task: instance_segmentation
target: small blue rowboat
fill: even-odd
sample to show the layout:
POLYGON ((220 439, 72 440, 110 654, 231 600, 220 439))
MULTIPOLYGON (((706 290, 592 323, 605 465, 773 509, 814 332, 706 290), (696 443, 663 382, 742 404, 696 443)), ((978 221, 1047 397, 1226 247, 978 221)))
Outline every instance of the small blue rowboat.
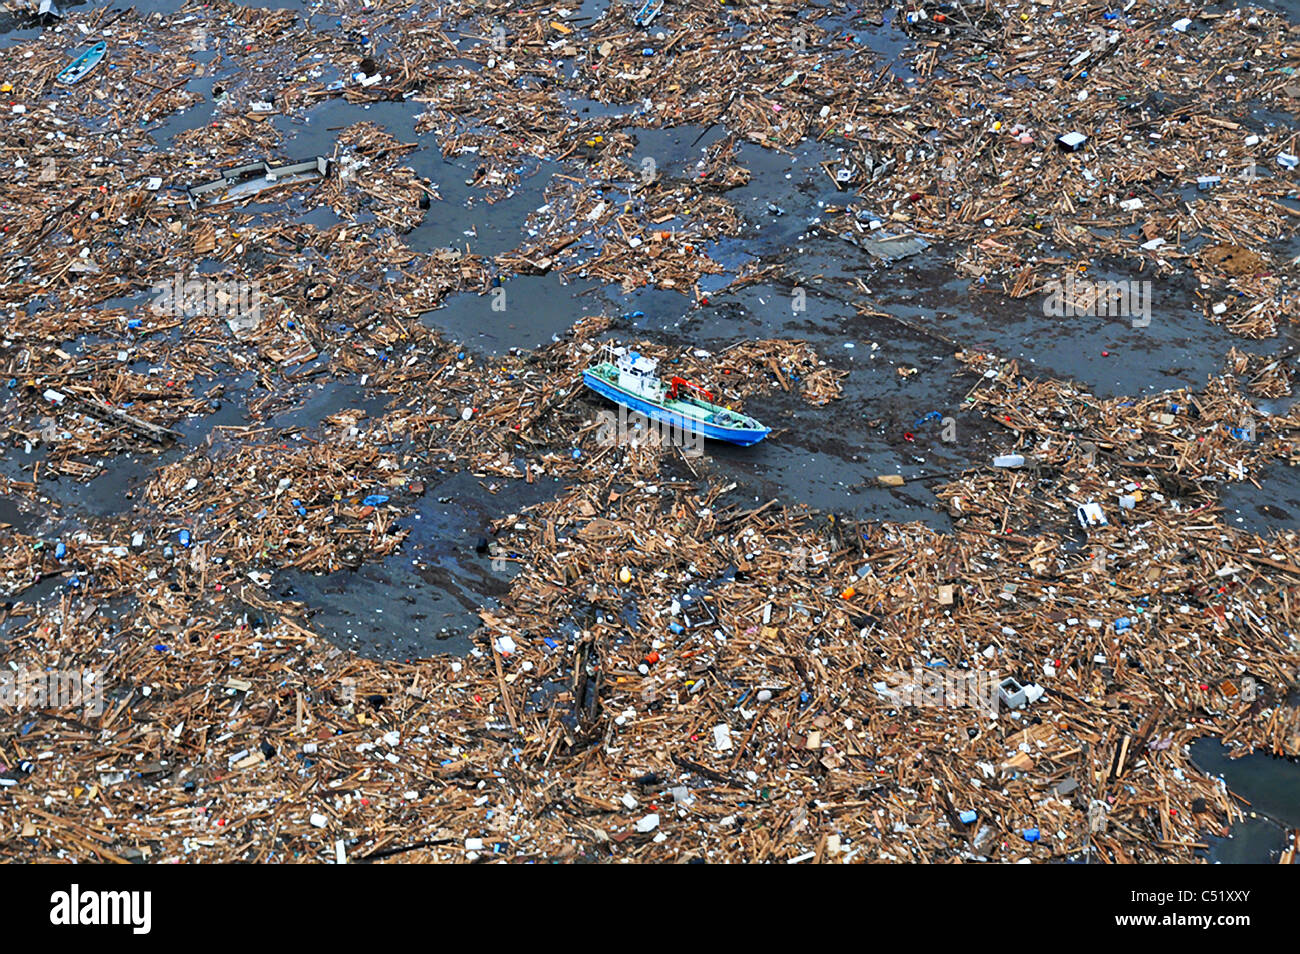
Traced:
POLYGON ((611 355, 615 360, 603 360, 582 371, 585 386, 617 404, 683 431, 742 446, 754 445, 768 435, 770 430, 755 419, 683 392, 683 387, 712 398, 708 392, 676 376, 667 386, 657 376, 657 360, 633 351, 611 355))
POLYGON ((107 48, 105 42, 101 41, 97 43, 77 56, 62 70, 56 75, 56 82, 62 85, 73 85, 81 80, 98 66, 106 56, 107 48))

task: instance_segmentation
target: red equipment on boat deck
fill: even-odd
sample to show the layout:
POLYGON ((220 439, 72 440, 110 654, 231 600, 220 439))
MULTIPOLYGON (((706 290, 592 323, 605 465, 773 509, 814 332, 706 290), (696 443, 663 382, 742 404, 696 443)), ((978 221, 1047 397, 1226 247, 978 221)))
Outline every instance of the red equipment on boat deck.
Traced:
POLYGON ((679 387, 684 386, 703 395, 708 400, 713 400, 714 396, 711 392, 682 378, 677 376, 673 376, 670 381, 670 387, 667 394, 668 398, 676 398, 678 395, 679 387))

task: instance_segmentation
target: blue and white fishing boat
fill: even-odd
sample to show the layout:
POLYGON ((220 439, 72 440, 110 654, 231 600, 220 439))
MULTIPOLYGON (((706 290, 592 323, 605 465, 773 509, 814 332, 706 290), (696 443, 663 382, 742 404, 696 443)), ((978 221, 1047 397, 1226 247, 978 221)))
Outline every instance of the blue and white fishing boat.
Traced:
POLYGON ((712 439, 747 446, 757 443, 770 433, 770 429, 753 418, 710 402, 713 394, 679 377, 672 377, 667 385, 657 375, 658 361, 634 351, 609 347, 597 362, 582 372, 585 386, 618 404, 673 427, 712 439))
POLYGON ((63 69, 56 76, 56 82, 62 85, 72 85, 78 82, 95 69, 106 57, 107 47, 105 42, 100 41, 77 56, 63 69))

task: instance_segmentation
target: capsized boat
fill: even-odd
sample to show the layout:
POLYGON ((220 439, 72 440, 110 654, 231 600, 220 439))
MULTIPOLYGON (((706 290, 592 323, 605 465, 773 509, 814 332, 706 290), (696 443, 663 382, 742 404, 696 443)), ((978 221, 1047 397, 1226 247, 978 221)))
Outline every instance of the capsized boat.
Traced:
POLYGON ((106 56, 107 47, 105 42, 100 41, 81 53, 76 57, 56 75, 56 82, 62 85, 72 85, 78 82, 95 69, 106 56))
POLYGON ((664 4, 664 0, 646 0, 633 16, 633 22, 636 26, 647 27, 662 10, 664 4))
POLYGON ((325 178, 332 168, 332 160, 323 156, 274 166, 267 162, 260 161, 224 170, 219 177, 187 188, 186 193, 191 208, 196 209, 205 206, 215 206, 250 199, 264 192, 325 178))
POLYGON ((679 377, 673 377, 667 385, 657 376, 658 361, 635 351, 609 347, 601 354, 601 359, 583 371, 583 381, 586 386, 617 404, 661 422, 714 439, 744 446, 753 445, 769 434, 770 430, 755 419, 711 402, 713 394, 679 377))

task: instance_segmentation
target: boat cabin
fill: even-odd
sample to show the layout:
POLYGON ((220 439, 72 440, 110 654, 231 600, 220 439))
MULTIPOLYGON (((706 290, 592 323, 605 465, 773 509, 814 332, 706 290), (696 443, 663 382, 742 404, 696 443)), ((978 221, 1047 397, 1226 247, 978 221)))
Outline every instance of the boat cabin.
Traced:
POLYGON ((630 351, 619 356, 616 363, 619 378, 618 383, 619 387, 637 396, 656 401, 662 398, 663 386, 657 375, 657 360, 643 355, 635 351, 630 351))

